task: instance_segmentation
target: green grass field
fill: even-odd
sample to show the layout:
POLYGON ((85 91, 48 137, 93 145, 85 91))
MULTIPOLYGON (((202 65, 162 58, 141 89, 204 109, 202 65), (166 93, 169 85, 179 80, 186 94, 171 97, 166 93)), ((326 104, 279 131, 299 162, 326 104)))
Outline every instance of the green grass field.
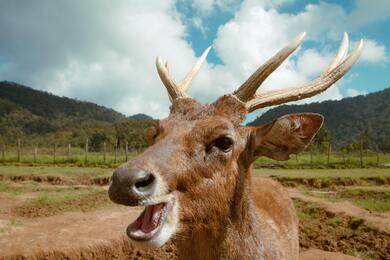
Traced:
POLYGON ((256 176, 272 176, 290 178, 318 178, 341 177, 349 177, 353 178, 372 177, 390 177, 390 168, 368 168, 366 169, 253 169, 253 174, 256 176))
MULTIPOLYGON (((270 169, 267 168, 263 169, 253 169, 253 174, 256 176, 273 176, 291 178, 318 178, 341 177, 351 177, 355 178, 370 177, 390 177, 390 168, 378 168, 356 169, 270 169)), ((37 167, 25 166, 14 166, 0 166, 0 175, 9 176, 34 175, 47 176, 76 177, 95 177, 110 176, 114 169, 110 168, 90 167, 53 166, 41 166, 37 167)))
POLYGON ((73 185, 69 186, 63 185, 59 186, 43 182, 26 181, 22 182, 4 181, 0 181, 0 194, 16 202, 20 202, 8 214, 15 216, 25 217, 48 216, 59 214, 59 213, 69 211, 84 211, 104 206, 110 203, 108 199, 106 190, 102 187, 93 185, 87 186, 81 186, 73 185))
MULTIPOLYGON (((16 148, 9 148, 4 154, 0 154, 0 165, 54 165, 88 167, 109 167, 114 168, 124 162, 137 156, 137 151, 130 151, 126 154, 123 149, 119 150, 115 153, 114 151, 110 150, 105 153, 99 152, 89 152, 86 154, 84 150, 80 148, 73 148, 69 157, 67 149, 63 147, 58 147, 54 156, 54 148, 40 148, 35 155, 35 149, 31 148, 23 148, 18 156, 16 148)), ((256 160, 254 164, 254 168, 296 168, 358 168, 381 167, 390 163, 390 154, 377 153, 370 151, 364 151, 361 164, 359 153, 348 154, 344 154, 335 151, 330 154, 329 159, 327 154, 315 153, 311 154, 307 152, 302 153, 296 156, 292 155, 288 161, 277 161, 263 157, 256 160)))
POLYGON ((368 210, 374 212, 390 212, 390 186, 376 186, 360 187, 352 186, 350 187, 338 187, 331 192, 319 192, 308 189, 304 192, 308 195, 326 199, 330 201, 344 201, 346 200, 351 202, 357 206, 368 210))
POLYGON ((311 188, 332 190, 339 186, 367 186, 390 185, 390 168, 363 168, 361 169, 287 169, 254 169, 252 173, 256 176, 269 176, 286 186, 293 187, 302 186, 311 188))
POLYGON ((343 154, 339 152, 334 152, 330 154, 329 159, 327 154, 323 154, 315 153, 311 155, 307 152, 296 155, 291 155, 289 160, 283 161, 276 161, 265 157, 261 157, 256 160, 254 164, 254 168, 272 167, 273 168, 320 168, 318 169, 327 168, 341 168, 339 169, 348 168, 358 168, 379 167, 383 167, 387 164, 390 164, 390 154, 385 154, 381 153, 379 154, 367 151, 362 155, 362 163, 360 160, 360 156, 358 153, 348 154, 343 154))
POLYGON ((0 164, 7 165, 7 164, 20 165, 66 165, 83 167, 87 166, 102 166, 115 167, 124 162, 133 158, 137 155, 137 151, 130 151, 126 154, 123 149, 116 151, 110 150, 105 153, 101 152, 91 152, 85 153, 84 149, 78 148, 72 148, 70 156, 67 149, 62 147, 57 147, 55 154, 53 148, 40 148, 36 150, 33 148, 24 148, 18 153, 16 148, 10 148, 5 152, 0 154, 0 164))
POLYGON ((9 180, 21 182, 21 181, 48 182, 52 184, 64 184, 71 185, 80 184, 91 185, 95 184, 100 185, 108 183, 108 179, 111 175, 114 169, 110 168, 86 167, 87 168, 80 167, 60 166, 56 165, 50 166, 40 166, 36 167, 28 166, 0 166, 0 180, 6 181, 9 180), (104 179, 104 183, 100 182, 104 179))
POLYGON ((110 168, 88 167, 82 167, 60 166, 41 166, 37 167, 25 166, 0 166, 0 175, 13 176, 28 175, 32 175, 32 174, 44 176, 46 175, 55 176, 61 176, 65 177, 72 176, 101 176, 111 174, 114 170, 110 168))

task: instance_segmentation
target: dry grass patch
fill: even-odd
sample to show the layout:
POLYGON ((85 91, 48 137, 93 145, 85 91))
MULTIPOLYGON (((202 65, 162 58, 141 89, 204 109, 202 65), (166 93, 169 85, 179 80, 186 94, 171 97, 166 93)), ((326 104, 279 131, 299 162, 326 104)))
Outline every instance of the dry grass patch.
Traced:
POLYGON ((35 217, 55 215, 67 211, 86 211, 107 205, 109 201, 106 191, 99 187, 92 186, 90 187, 70 187, 59 189, 52 191, 46 191, 33 198, 29 201, 13 209, 13 214, 25 217, 35 217))

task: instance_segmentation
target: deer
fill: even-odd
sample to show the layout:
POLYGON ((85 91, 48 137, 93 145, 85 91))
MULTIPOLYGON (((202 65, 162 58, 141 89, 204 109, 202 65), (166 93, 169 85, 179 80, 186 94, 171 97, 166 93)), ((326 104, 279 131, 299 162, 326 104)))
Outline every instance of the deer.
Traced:
POLYGON ((322 115, 313 113, 288 114, 266 124, 258 126, 246 126, 242 124, 248 114, 258 109, 307 98, 324 91, 345 75, 358 59, 362 50, 363 40, 349 53, 349 36, 345 33, 337 53, 329 65, 318 78, 302 85, 294 87, 256 93, 259 87, 273 71, 297 49, 303 40, 305 33, 301 33, 256 70, 236 91, 218 98, 215 102, 203 105, 190 96, 186 92, 208 54, 210 47, 205 50, 188 73, 180 83, 176 83, 170 74, 168 63, 164 63, 159 56, 156 60, 156 67, 163 84, 166 88, 171 102, 169 116, 160 120, 153 126, 145 130, 145 138, 150 146, 133 159, 120 165, 111 176, 108 192, 109 197, 113 202, 131 207, 138 206, 144 207, 142 212, 126 229, 127 236, 138 246, 161 247, 169 241, 173 241, 180 259, 299 259, 298 219, 296 211, 286 189, 279 183, 269 178, 253 178, 251 172, 252 164, 258 157, 263 156, 276 160, 287 160, 291 154, 297 154, 305 149, 322 126, 324 119, 322 115))

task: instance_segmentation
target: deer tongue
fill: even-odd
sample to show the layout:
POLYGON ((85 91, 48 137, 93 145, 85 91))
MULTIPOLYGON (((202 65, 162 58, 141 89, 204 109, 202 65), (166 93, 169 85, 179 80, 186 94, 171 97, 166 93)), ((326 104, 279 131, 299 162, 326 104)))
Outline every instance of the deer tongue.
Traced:
POLYGON ((146 206, 144 210, 138 218, 131 224, 130 223, 131 230, 135 231, 142 231, 142 233, 149 233, 151 232, 159 226, 163 211, 163 207, 164 208, 166 204, 165 203, 161 203, 159 204, 146 206))
POLYGON ((130 238, 143 241, 151 239, 158 231, 158 226, 159 227, 164 216, 165 208, 167 205, 167 203, 161 203, 159 204, 146 206, 144 210, 136 220, 128 226, 127 230, 127 234, 130 238))
POLYGON ((162 210, 165 206, 163 202, 161 204, 146 206, 142 219, 141 230, 145 233, 149 233, 158 227, 160 223, 160 219, 162 215, 162 210))

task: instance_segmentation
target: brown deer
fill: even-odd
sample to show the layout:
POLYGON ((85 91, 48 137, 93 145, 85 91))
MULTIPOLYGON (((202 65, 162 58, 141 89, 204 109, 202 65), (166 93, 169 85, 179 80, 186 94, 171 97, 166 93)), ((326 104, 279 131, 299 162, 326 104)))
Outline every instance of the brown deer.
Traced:
POLYGON ((220 97, 213 104, 202 105, 194 99, 187 96, 185 92, 205 59, 209 49, 203 53, 181 84, 177 84, 169 74, 168 65, 157 58, 156 66, 161 79, 167 90, 172 103, 169 116, 159 121, 158 125, 144 131, 150 147, 134 159, 121 165, 112 175, 109 193, 111 200, 117 203, 130 206, 145 206, 144 210, 136 220, 127 227, 127 235, 139 244, 160 247, 172 238, 176 246, 181 259, 299 259, 298 221, 293 204, 286 190, 278 183, 269 179, 251 178, 251 165, 258 156, 265 156, 277 160, 287 160, 290 154, 299 153, 308 145, 323 124, 323 116, 311 113, 290 114, 258 127, 251 127, 240 125, 248 113, 260 108, 310 97, 325 90, 343 76, 357 60, 361 52, 363 41, 348 55, 348 37, 346 33, 337 54, 328 67, 319 78, 296 88, 271 91, 260 94, 255 93, 259 86, 300 44, 306 34, 302 33, 263 65, 241 86, 234 93, 220 97))

